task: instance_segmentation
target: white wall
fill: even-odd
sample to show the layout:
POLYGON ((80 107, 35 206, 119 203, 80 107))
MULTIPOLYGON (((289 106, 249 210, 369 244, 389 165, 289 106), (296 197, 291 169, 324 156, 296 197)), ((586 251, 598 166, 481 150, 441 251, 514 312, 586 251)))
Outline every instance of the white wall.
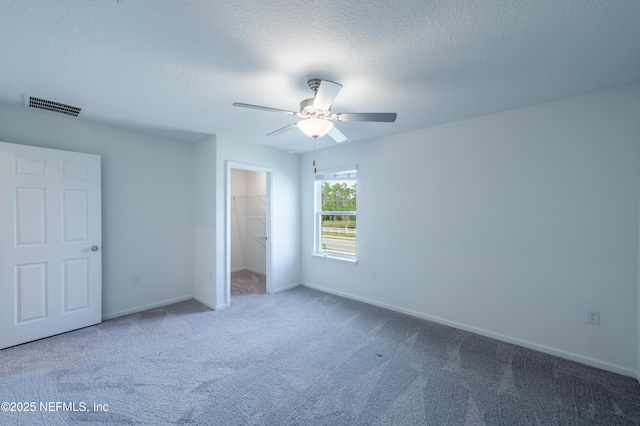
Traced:
MULTIPOLYGON (((245 213, 246 244, 245 248, 246 252, 246 260, 245 267, 249 270, 260 273, 266 273, 266 248, 261 245, 255 238, 266 236, 266 226, 256 217, 262 217, 266 216, 266 211, 265 198, 254 198, 245 198, 246 215, 245 213)), ((265 195, 267 186, 266 179, 266 173, 247 170, 245 171, 246 182, 245 194, 250 196, 257 195, 265 195)))
MULTIPOLYGON (((358 165, 358 265, 348 264, 311 257, 313 238, 313 173, 310 168, 300 167, 302 214, 302 281, 307 285, 403 311, 633 376, 638 369, 638 218, 640 187, 640 84, 468 120, 373 141, 341 146, 317 152, 318 169, 358 165), (601 325, 595 326, 584 323, 585 307, 601 310, 601 325), (377 280, 368 279, 372 270, 377 270, 377 280)), ((305 154, 300 164, 309 164, 313 154, 305 154)))
POLYGON ((264 274, 266 273, 266 249, 255 238, 266 236, 265 219, 258 220, 257 217, 266 217, 266 197, 254 198, 250 196, 266 195, 266 173, 232 168, 230 189, 232 198, 230 207, 231 259, 231 270, 236 271, 245 269, 264 274))
POLYGON ((191 169, 193 158, 192 145, 91 123, 53 113, 5 106, 0 106, 0 141, 95 154, 102 156, 103 258, 103 317, 108 318, 162 304, 191 297, 193 277, 192 213, 190 207, 193 203, 193 183, 191 169), (135 286, 131 285, 134 274, 141 274, 142 284, 135 286))
POLYGON ((231 270, 233 271, 245 269, 247 267, 246 254, 247 241, 246 218, 246 199, 237 196, 247 195, 246 188, 246 174, 244 170, 238 169, 231 169, 231 194, 232 198, 230 210, 231 252, 231 270))
POLYGON ((216 180, 217 176, 215 167, 217 153, 216 136, 212 136, 193 145, 194 162, 193 166, 194 196, 193 261, 193 294, 196 299, 214 309, 218 307, 216 296, 216 282, 217 278, 216 265, 217 246, 216 241, 216 205, 217 195, 216 180))
POLYGON ((199 142, 194 146, 196 159, 194 170, 197 181, 195 192, 198 229, 196 233, 203 235, 195 240, 195 251, 198 257, 196 261, 194 293, 198 299, 218 309, 225 307, 226 263, 225 243, 226 233, 226 165, 228 161, 272 169, 272 214, 271 218, 273 251, 272 256, 273 267, 270 286, 272 291, 276 292, 300 284, 300 195, 298 158, 283 151, 232 140, 219 136, 199 142))

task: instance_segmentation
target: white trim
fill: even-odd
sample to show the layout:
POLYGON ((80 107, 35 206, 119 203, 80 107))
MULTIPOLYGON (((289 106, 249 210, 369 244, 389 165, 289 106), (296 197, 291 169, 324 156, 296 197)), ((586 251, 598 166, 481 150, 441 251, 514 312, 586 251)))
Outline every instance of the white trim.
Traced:
POLYGON ((272 294, 274 294, 286 291, 304 285, 301 283, 295 283, 284 287, 273 290, 272 294))
POLYGON ((338 255, 321 254, 317 253, 312 253, 311 255, 312 257, 321 259, 326 260, 335 261, 353 264, 357 264, 358 262, 357 258, 351 257, 342 257, 338 255))
MULTIPOLYGON (((102 316, 102 320, 108 320, 127 315, 172 304, 188 300, 194 299, 194 295, 188 295, 180 297, 166 300, 150 304, 140 306, 108 314, 102 316)), ((208 306, 210 306, 206 303, 200 302, 208 306)))
POLYGON ((214 304, 212 304, 209 302, 197 296, 194 296, 193 299, 206 306, 210 308, 210 309, 217 310, 214 304))
POLYGON ((352 167, 347 167, 332 169, 318 170, 315 175, 314 180, 324 180, 328 181, 337 180, 349 180, 357 178, 357 166, 350 166, 352 167), (345 175, 343 176, 336 176, 338 175, 345 175))
POLYGON ((640 382, 640 372, 618 365, 547 347, 523 340, 492 332, 482 329, 433 316, 366 298, 355 296, 345 293, 306 283, 302 283, 303 286, 317 290, 380 307, 415 317, 467 331, 480 335, 534 350, 577 362, 604 370, 638 379, 640 382))

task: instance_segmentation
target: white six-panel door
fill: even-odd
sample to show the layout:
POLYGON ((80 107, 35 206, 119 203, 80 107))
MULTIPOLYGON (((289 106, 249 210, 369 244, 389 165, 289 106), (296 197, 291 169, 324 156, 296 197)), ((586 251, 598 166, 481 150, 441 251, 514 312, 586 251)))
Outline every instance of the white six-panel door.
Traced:
POLYGON ((102 317, 101 266, 101 181, 100 156, 0 142, 0 349, 79 328, 99 323, 102 317))

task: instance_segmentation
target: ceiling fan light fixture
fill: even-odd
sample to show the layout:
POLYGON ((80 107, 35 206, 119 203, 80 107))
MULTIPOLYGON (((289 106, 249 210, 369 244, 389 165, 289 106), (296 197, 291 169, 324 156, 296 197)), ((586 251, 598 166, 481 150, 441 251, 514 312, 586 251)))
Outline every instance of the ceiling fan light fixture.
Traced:
POLYGON ((397 117, 397 113, 332 113, 330 107, 342 88, 342 84, 326 80, 312 79, 307 82, 315 95, 311 98, 301 101, 299 112, 236 102, 233 106, 281 113, 302 118, 302 120, 288 125, 267 134, 266 136, 276 136, 297 126, 307 137, 316 138, 326 135, 338 143, 346 141, 347 137, 332 123, 345 121, 378 122, 394 123, 397 117))
POLYGON ((315 118, 308 118, 297 123, 298 128, 305 134, 310 137, 315 138, 322 137, 333 128, 333 123, 327 120, 315 118))

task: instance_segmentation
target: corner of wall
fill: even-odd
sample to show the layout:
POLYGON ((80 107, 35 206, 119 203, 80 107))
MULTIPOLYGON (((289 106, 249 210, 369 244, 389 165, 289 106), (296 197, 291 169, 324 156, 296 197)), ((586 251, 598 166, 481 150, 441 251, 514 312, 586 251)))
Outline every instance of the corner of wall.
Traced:
POLYGON ((216 257, 215 245, 216 235, 215 211, 216 201, 216 175, 215 171, 216 157, 216 135, 195 143, 193 147, 193 173, 194 195, 193 216, 194 252, 193 266, 194 272, 193 293, 195 299, 213 309, 217 306, 216 290, 217 278, 215 261, 216 257))

